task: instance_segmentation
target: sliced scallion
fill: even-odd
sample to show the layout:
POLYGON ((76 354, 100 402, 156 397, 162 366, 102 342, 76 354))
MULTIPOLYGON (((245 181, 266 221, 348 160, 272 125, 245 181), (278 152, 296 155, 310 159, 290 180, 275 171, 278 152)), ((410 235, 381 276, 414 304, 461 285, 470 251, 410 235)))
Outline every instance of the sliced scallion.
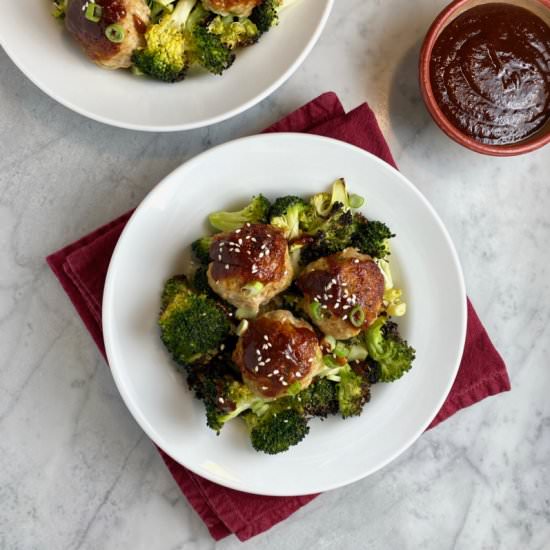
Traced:
POLYGON ((351 311, 349 315, 350 322, 356 327, 360 327, 364 324, 365 320, 365 313, 360 305, 356 305, 351 311))
POLYGON ((103 11, 103 7, 93 2, 87 3, 85 14, 85 18, 90 21, 94 23, 98 23, 101 19, 103 11))
POLYGON ((110 25, 105 28, 105 35, 110 42, 117 43, 121 43, 124 39, 126 34, 125 30, 123 26, 115 23, 110 25))
POLYGON ((359 195, 355 194, 351 194, 349 198, 349 203, 350 207, 355 209, 359 208, 363 205, 365 201, 364 198, 359 195))
POLYGON ((310 311, 311 317, 313 321, 318 322, 322 321, 323 317, 321 304, 317 301, 313 301, 310 305, 310 311))
POLYGON ((333 353, 336 357, 345 358, 349 356, 349 350, 346 346, 341 343, 338 343, 335 348, 334 347, 333 353))

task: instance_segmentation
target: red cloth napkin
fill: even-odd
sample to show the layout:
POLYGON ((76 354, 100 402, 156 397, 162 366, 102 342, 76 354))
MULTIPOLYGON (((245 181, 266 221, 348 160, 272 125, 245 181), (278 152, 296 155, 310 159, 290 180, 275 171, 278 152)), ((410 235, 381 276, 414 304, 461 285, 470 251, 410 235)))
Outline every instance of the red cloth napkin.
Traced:
MULTIPOLYGON (((204 521, 213 537, 218 540, 232 533, 244 541, 268 529, 289 516, 318 495, 311 495, 296 497, 270 497, 247 494, 219 486, 192 473, 174 461, 159 449, 160 454, 189 502, 204 521)), ((101 324, 101 306, 104 283, 110 259, 120 234, 130 216, 130 212, 48 257, 47 261, 62 285, 100 350, 105 355, 101 324)), ((326 93, 286 117, 265 132, 302 132, 322 135, 342 140, 367 150, 394 166, 394 161, 379 128, 373 113, 365 103, 347 115, 335 93, 326 93)), ((504 363, 492 344, 470 302, 468 300, 468 327, 464 353, 458 374, 448 398, 429 427, 433 427, 459 410, 487 397, 510 389, 510 384, 504 363)))

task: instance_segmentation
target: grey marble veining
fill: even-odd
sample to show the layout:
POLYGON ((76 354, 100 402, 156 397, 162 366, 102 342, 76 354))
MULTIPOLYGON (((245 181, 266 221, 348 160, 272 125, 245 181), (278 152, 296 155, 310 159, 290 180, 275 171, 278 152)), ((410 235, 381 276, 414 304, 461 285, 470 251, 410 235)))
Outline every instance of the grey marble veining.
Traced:
POLYGON ((468 152, 444 137, 431 121, 422 105, 416 81, 416 66, 421 37, 444 2, 440 0, 339 0, 319 44, 294 77, 269 99, 240 117, 207 129, 175 134, 145 134, 111 128, 88 120, 61 107, 33 86, 0 50, 0 549, 120 549, 205 550, 213 548, 296 549, 521 549, 550 549, 550 208, 550 147, 523 157, 497 160, 468 152), (283 523, 242 546, 234 537, 215 544, 172 480, 152 446, 125 409, 103 360, 43 260, 47 254, 136 205, 156 182, 187 158, 217 143, 257 131, 327 89, 336 91, 348 109, 367 99, 377 115, 401 169, 433 203, 449 229, 462 259, 469 294, 509 367, 514 390, 465 410, 424 436, 395 463, 363 481, 324 495, 283 523))

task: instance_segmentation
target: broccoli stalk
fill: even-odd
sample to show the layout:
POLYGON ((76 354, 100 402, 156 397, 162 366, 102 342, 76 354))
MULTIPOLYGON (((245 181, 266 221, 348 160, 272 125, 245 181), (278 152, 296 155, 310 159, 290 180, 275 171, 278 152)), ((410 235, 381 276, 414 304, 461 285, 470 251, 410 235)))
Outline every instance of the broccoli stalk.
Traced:
POLYGON ((161 340, 176 362, 183 366, 195 363, 206 363, 219 352, 219 348, 230 332, 230 324, 226 314, 220 306, 215 301, 203 294, 198 293, 192 290, 184 275, 170 278, 165 285, 161 300, 161 311, 158 322, 161 332, 161 340))
POLYGON ((209 214, 209 221, 214 228, 221 231, 228 232, 238 229, 248 223, 267 223, 270 203, 262 194, 252 198, 251 202, 244 209, 234 212, 228 212, 222 211, 209 214))
POLYGON ((384 382, 391 382, 400 378, 410 369, 415 358, 415 350, 404 341, 400 336, 398 332, 398 328, 396 324, 381 317, 376 320, 366 331, 364 335, 365 342, 370 359, 376 361, 380 367, 380 372, 379 381, 384 382))

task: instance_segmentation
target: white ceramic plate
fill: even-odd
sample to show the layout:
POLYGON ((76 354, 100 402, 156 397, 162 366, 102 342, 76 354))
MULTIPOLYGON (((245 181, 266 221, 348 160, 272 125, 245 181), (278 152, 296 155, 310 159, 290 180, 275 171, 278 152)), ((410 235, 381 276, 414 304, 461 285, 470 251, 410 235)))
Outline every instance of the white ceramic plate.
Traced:
POLYGON ((67 107, 85 116, 104 123, 130 129, 148 131, 179 131, 210 125, 234 116, 253 106, 273 92, 291 76, 314 46, 327 20, 334 0, 301 0, 282 11, 279 25, 263 36, 259 43, 240 52, 233 66, 220 77, 207 74, 195 75, 180 83, 168 84, 133 76, 127 71, 110 71, 100 69, 88 60, 60 23, 50 16, 50 0, 18 0, 10 3, 9 16, 0 18, 0 43, 14 62, 28 78, 51 97, 67 107))
POLYGON ((204 153, 175 170, 150 193, 131 218, 120 239, 110 265, 103 302, 103 326, 108 357, 117 386, 128 408, 149 437, 175 460, 200 475, 225 486, 253 493, 273 495, 297 495, 323 491, 345 485, 376 471, 402 453, 422 433, 439 410, 453 383, 463 349, 466 321, 466 296, 459 262, 447 232, 431 206, 408 180, 381 160, 361 150, 338 141, 299 134, 273 134, 240 139, 204 153), (396 280, 405 291, 410 310, 401 324, 403 334, 418 351, 414 368, 397 383, 376 385, 361 417, 344 420, 337 418, 312 422, 310 434, 302 443, 283 454, 270 457, 252 450, 243 423, 237 420, 227 425, 219 437, 206 427, 203 404, 194 399, 163 348, 156 323, 163 282, 173 274, 188 271, 188 245, 207 230, 205 219, 210 211, 242 206, 259 191, 271 198, 287 194, 309 195, 330 188, 331 181, 344 175, 351 190, 366 197, 365 215, 385 221, 396 234, 391 255, 396 280))

